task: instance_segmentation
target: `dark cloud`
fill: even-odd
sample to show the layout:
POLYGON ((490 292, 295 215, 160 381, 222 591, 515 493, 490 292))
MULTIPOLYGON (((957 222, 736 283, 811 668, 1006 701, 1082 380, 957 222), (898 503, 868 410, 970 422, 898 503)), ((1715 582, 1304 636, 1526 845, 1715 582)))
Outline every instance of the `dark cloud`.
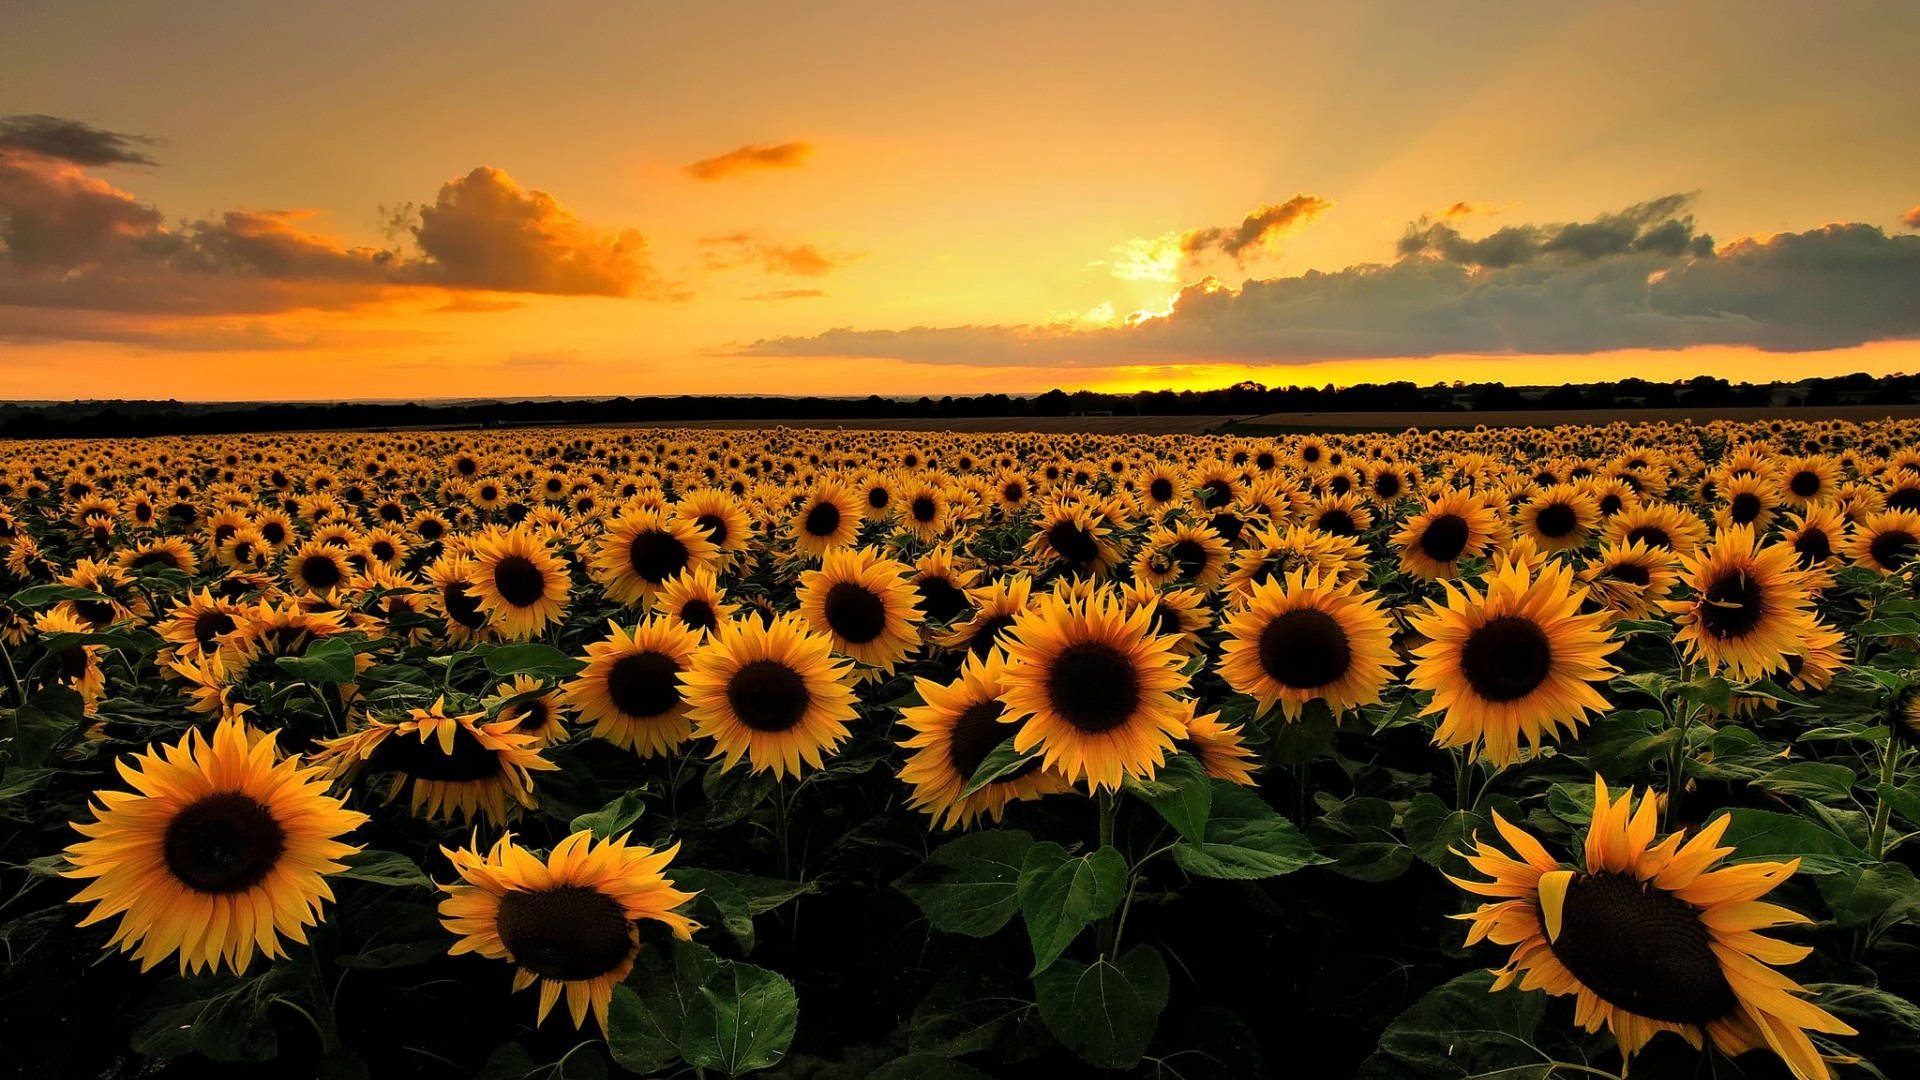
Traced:
POLYGON ((718 271, 753 265, 770 275, 812 277, 823 277, 851 261, 853 256, 827 254, 814 244, 786 245, 770 242, 756 232, 747 231, 732 234, 699 238, 699 243, 707 250, 702 259, 707 270, 718 271))
MULTIPOLYGON (((1479 239, 1468 239, 1450 223, 1424 217, 1410 225, 1397 245, 1400 255, 1430 255, 1455 263, 1492 269, 1512 268, 1545 257, 1575 261, 1600 259, 1632 252, 1652 252, 1675 256, 1688 252, 1703 254, 1712 251, 1712 237, 1695 233, 1691 207, 1693 192, 1663 196, 1613 213, 1603 213, 1590 222, 1507 226, 1479 239)), ((1444 218, 1457 218, 1456 204, 1441 213, 1444 218)))
POLYGON ((121 164, 155 165, 153 159, 134 147, 138 145, 152 145, 155 140, 146 137, 102 130, 81 122, 43 115, 14 115, 0 118, 0 151, 18 151, 86 166, 121 164))
POLYGON ((1238 226, 1193 229, 1180 235, 1181 252, 1193 259, 1213 250, 1242 261, 1249 254, 1265 250, 1282 234, 1308 221, 1334 204, 1309 194, 1297 194, 1282 203, 1264 203, 1248 214, 1238 226))
POLYGON ((794 141, 771 145, 747 145, 726 153, 692 162, 682 167, 682 171, 693 178, 704 181, 718 180, 747 171, 766 169, 798 167, 810 156, 814 148, 810 143, 794 141))
POLYGON ((1422 357, 1449 354, 1583 354, 1617 349, 1739 344, 1777 352, 1840 348, 1878 340, 1920 338, 1920 235, 1890 236, 1874 225, 1849 224, 1735 241, 1715 252, 1689 226, 1684 240, 1669 225, 1682 204, 1658 200, 1596 221, 1617 223, 1611 231, 1521 225, 1473 242, 1472 257, 1425 246, 1390 263, 1357 265, 1335 272, 1246 281, 1236 290, 1211 277, 1183 288, 1169 315, 1115 328, 1074 331, 1055 326, 968 326, 872 332, 843 327, 810 337, 761 340, 743 348, 749 354, 884 357, 924 362, 996 365, 1100 365, 1232 360, 1292 365, 1334 358, 1422 357), (1506 258, 1502 247, 1525 255, 1506 258))

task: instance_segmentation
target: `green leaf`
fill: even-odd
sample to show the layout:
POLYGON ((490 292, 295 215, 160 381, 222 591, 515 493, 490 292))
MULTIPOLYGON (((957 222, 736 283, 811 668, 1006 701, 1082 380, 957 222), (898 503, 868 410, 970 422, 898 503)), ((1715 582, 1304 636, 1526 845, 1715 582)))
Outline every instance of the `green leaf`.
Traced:
POLYGON ((337 877, 389 886, 433 888, 433 881, 408 857, 399 853, 375 849, 364 849, 339 860, 349 868, 340 872, 337 877))
POLYGON ((866 1076, 866 1080, 994 1080, 990 1076, 964 1063, 934 1054, 912 1053, 886 1064, 866 1076))
POLYGON ((1257 793, 1229 782, 1216 780, 1204 841, 1197 844, 1183 840, 1174 844, 1173 858, 1186 872, 1205 877, 1244 880, 1280 876, 1311 865, 1328 862, 1293 824, 1266 805, 1257 793))
POLYGON ((717 1068, 731 1077, 779 1064, 789 1048, 797 1026, 799 1000, 789 981, 775 972, 739 962, 727 962, 700 987, 699 996, 690 1003, 681 1038, 682 1056, 694 1068, 717 1068))
POLYGON ((337 637, 318 639, 310 644, 304 654, 298 657, 276 657, 274 665, 296 680, 316 684, 337 684, 353 682, 355 675, 355 649, 353 643, 337 637))
POLYGON ((1126 780, 1126 789, 1149 804, 1186 839, 1196 842, 1204 842, 1204 830, 1212 802, 1212 781, 1201 762, 1191 755, 1182 753, 1170 757, 1155 777, 1149 780, 1126 780))
POLYGON ((1904 617, 1887 618, 1864 620, 1854 625, 1853 631, 1863 638, 1896 637, 1920 637, 1920 620, 1904 617))
POLYGON ((649 1074, 667 1069, 680 1062, 678 1016, 663 1017, 651 1011, 638 993, 626 984, 613 987, 608 1014, 607 1046, 616 1064, 632 1073, 649 1074))
POLYGON ((1018 888, 1023 860, 1034 839, 1026 831, 996 829, 963 836, 936 849, 921 865, 896 881, 894 886, 913 900, 937 930, 985 938, 1003 928, 1019 907, 1018 888))
POLYGON ((1880 784, 1876 786, 1876 793, 1878 798, 1891 804, 1893 810, 1912 823, 1920 824, 1920 779, 1899 787, 1888 784, 1880 784))
POLYGON ((1850 928, 1870 926, 1881 921, 1898 922, 1920 915, 1920 883, 1911 869, 1901 863, 1882 863, 1859 868, 1849 867, 1845 872, 1821 877, 1816 881, 1839 926, 1850 928))
MULTIPOLYGON (((521 1080, 537 1070, 538 1066, 524 1048, 517 1043, 507 1042, 496 1047, 482 1067, 474 1080, 521 1080)), ((620 988, 615 989, 616 996, 620 988)))
POLYGON ((65 601, 81 602, 90 601, 106 601, 110 598, 96 591, 76 586, 60 584, 42 584, 23 589, 11 595, 6 602, 8 606, 17 610, 29 610, 65 601))
POLYGON ((1590 783, 1556 783, 1549 789, 1547 803, 1548 811, 1562 821, 1574 826, 1585 826, 1591 823, 1596 796, 1595 787, 1590 783))
POLYGON ((642 789, 634 787, 596 811, 573 818, 569 826, 571 832, 589 831, 595 839, 607 839, 627 831, 642 815, 645 809, 642 789))
POLYGON ((1296 720, 1284 720, 1271 724, 1265 755, 1269 760, 1279 764, 1304 764, 1325 756, 1332 749, 1338 730, 1338 722, 1324 701, 1316 699, 1307 703, 1296 720))
POLYGON ((1754 778, 1751 782, 1757 786, 1784 794, 1826 801, 1840 801, 1848 798, 1856 776, 1853 770, 1841 765, 1811 761, 1799 761, 1772 770, 1754 778))
POLYGON ((985 1051, 1002 1060, 1020 1060, 1053 1045, 1024 979, 1016 982, 1010 974, 986 958, 975 956, 945 974, 916 1007, 909 1022, 909 1047, 914 1051, 952 1057, 985 1051))
POLYGON ((1488 971, 1475 971, 1456 978, 1427 993, 1394 1020, 1381 1035, 1375 1052, 1363 1062, 1355 1080, 1455 1080, 1541 1066, 1543 1054, 1532 1045, 1547 1003, 1545 993, 1512 989, 1491 994, 1494 976, 1488 971))
POLYGON ((1843 873, 1850 866, 1865 861, 1866 856, 1852 841, 1819 824, 1799 816, 1742 808, 1728 811, 1732 820, 1723 838, 1723 845, 1739 849, 1729 860, 1736 863, 1801 858, 1801 872, 1813 875, 1843 873))
POLYGON ((986 755, 969 779, 962 792, 962 796, 970 795, 998 780, 1029 769, 1031 763, 1039 758, 1041 751, 1037 745, 1026 752, 1014 750, 1014 736, 1010 733, 986 755))
POLYGON ((746 895, 733 883, 717 874, 693 868, 671 868, 666 873, 677 889, 699 893, 691 903, 691 913, 704 924, 720 926, 734 939, 743 954, 750 954, 755 944, 753 912, 746 895))
POLYGON ((1402 819, 1408 845, 1421 860, 1439 869, 1457 874, 1465 867, 1460 857, 1452 854, 1450 849, 1470 850, 1476 833, 1490 828, 1490 821, 1473 812, 1454 810, 1432 792, 1422 792, 1413 799, 1402 819))
POLYGON ((645 932, 635 968, 624 987, 617 988, 609 1010, 609 1048, 616 1061, 631 1071, 648 1074, 678 1063, 685 1019, 705 982, 721 970, 722 963, 707 947, 655 930, 645 932), (625 1001, 621 988, 634 996, 625 1001))
POLYGON ((1866 1053, 1876 1063, 1886 1067, 1881 1075, 1885 1077, 1912 1076, 1911 1062, 1920 1061, 1920 1009, 1913 1002, 1883 990, 1862 986, 1827 983, 1809 983, 1806 988, 1816 994, 1815 1003, 1859 1030, 1859 1035, 1846 1041, 1859 1052, 1866 1053))
POLYGON ((708 800, 705 810, 705 824, 716 827, 734 824, 748 816, 775 791, 776 782, 770 772, 753 773, 743 768, 723 770, 716 765, 707 769, 702 778, 703 790, 708 800))
POLYGON ((1310 822, 1308 831, 1317 849, 1331 860, 1330 868, 1337 873, 1362 881, 1377 882, 1390 880, 1403 874, 1413 863, 1414 853, 1391 828, 1394 818, 1393 806, 1382 799, 1361 797, 1339 804, 1331 813, 1310 822))
POLYGON ((1040 1010, 1047 1025, 1061 1042, 1098 1069, 1129 1069, 1139 1061, 1149 1044, 1167 1000, 1169 974, 1158 950, 1144 944, 1135 946, 1113 961, 1102 959, 1091 965, 1062 960, 1039 977, 1035 984, 1040 1010))
POLYGON ((1732 714, 1732 687, 1725 678, 1718 676, 1697 678, 1679 686, 1675 695, 1680 699, 1693 702, 1713 708, 1723 716, 1732 714))
POLYGON ((551 646, 538 643, 520 643, 500 646, 484 652, 484 662, 489 672, 496 676, 508 676, 523 674, 550 679, 570 678, 584 669, 585 663, 551 646))
POLYGON ((1031 974, 1043 972, 1088 925, 1115 912, 1124 896, 1128 872, 1125 858, 1111 845, 1083 857, 1071 857, 1061 845, 1044 841, 1027 849, 1017 884, 1018 901, 1036 960, 1031 974))

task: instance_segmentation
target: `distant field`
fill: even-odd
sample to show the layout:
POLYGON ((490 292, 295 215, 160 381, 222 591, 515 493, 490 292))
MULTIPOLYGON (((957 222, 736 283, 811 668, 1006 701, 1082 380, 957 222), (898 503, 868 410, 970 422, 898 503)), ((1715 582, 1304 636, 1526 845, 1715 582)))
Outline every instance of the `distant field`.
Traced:
POLYGON ((1802 407, 1734 407, 1718 408, 1527 410, 1471 412, 1304 412, 1267 414, 1233 421, 1227 431, 1247 434, 1312 431, 1349 431, 1454 428, 1603 424, 1613 422, 1757 421, 1776 418, 1801 420, 1842 419, 1856 422, 1876 419, 1920 417, 1920 405, 1839 405, 1802 407))
POLYGON ((1105 416, 854 419, 641 421, 617 426, 740 429, 755 430, 782 426, 792 428, 933 431, 980 433, 1009 432, 1123 434, 1155 434, 1200 433, 1215 430, 1244 418, 1219 414, 1184 416, 1105 416))

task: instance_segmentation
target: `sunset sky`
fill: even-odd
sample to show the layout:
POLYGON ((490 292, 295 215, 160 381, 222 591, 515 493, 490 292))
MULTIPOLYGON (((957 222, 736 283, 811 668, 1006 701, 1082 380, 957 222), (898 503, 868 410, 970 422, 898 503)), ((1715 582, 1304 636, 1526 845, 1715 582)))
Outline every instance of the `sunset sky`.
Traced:
POLYGON ((383 5, 11 0, 0 52, 0 398, 298 399, 690 393, 926 394, 1099 389, 1498 379, 1514 384, 1708 373, 1741 379, 1920 370, 1919 4, 1191 3, 743 4, 409 2, 383 5))

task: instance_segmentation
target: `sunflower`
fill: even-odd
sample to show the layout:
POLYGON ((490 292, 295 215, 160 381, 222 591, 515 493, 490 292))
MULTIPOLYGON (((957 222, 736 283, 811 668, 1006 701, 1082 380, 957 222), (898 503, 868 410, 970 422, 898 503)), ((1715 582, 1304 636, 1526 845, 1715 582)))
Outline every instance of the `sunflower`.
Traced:
POLYGON ((1027 475, 1010 468, 1004 468, 993 477, 992 486, 996 502, 1003 513, 1010 516, 1017 513, 1027 505, 1032 495, 1032 481, 1027 475))
POLYGON ((1372 512, 1362 505, 1358 497, 1350 492, 1322 497, 1306 509, 1305 518, 1307 525, 1317 531, 1340 537, 1358 537, 1374 524, 1372 512))
POLYGON ((816 560, 831 550, 850 546, 854 543, 861 520, 860 501, 846 486, 836 481, 822 481, 813 485, 801 499, 791 521, 795 545, 800 552, 816 560))
POLYGON ((1399 559, 1402 572, 1424 580, 1436 580, 1457 577, 1460 559, 1483 557, 1490 548, 1504 540, 1505 534, 1499 515, 1482 499, 1466 491, 1446 490, 1434 496, 1422 512, 1410 519, 1392 538, 1392 544, 1400 553, 1399 559))
POLYGON ((1582 869, 1567 869, 1532 836, 1494 813, 1495 826, 1515 855, 1477 840, 1465 859, 1489 881, 1450 879, 1468 891, 1497 899, 1457 918, 1470 922, 1467 945, 1486 940, 1513 950, 1493 986, 1496 991, 1512 986, 1577 997, 1575 1020, 1589 1032, 1606 1024, 1629 1060, 1659 1031, 1673 1032, 1699 1050, 1707 1039, 1730 1056, 1767 1046, 1799 1080, 1827 1080, 1831 1074, 1806 1032, 1853 1035, 1854 1029, 1801 997, 1807 990, 1772 967, 1800 961, 1812 951, 1755 932, 1772 927, 1810 923, 1810 918, 1760 899, 1793 876, 1800 860, 1718 863, 1738 849, 1720 844, 1732 817, 1722 814, 1689 838, 1675 832, 1657 843, 1658 803, 1651 793, 1611 798, 1604 780, 1596 777, 1594 812, 1586 837, 1582 869))
POLYGON ((234 602, 214 597, 209 590, 203 589, 174 607, 154 628, 167 642, 175 646, 178 653, 188 659, 195 659, 218 650, 225 644, 220 640, 238 628, 245 617, 245 607, 234 602))
POLYGON ((504 823, 509 813, 509 799, 523 807, 533 807, 531 772, 558 768, 540 755, 535 737, 516 732, 517 722, 510 720, 483 723, 484 712, 447 716, 442 698, 427 709, 410 709, 406 720, 395 722, 371 718, 362 729, 324 742, 311 760, 326 767, 334 779, 350 781, 364 771, 393 774, 384 801, 391 802, 404 790, 409 791, 409 812, 434 820, 450 817, 456 811, 466 820, 482 819, 495 824, 504 823))
POLYGON ((956 567, 951 545, 944 544, 932 549, 916 560, 912 584, 918 596, 921 609, 931 623, 946 624, 971 609, 967 592, 981 573, 977 570, 956 567))
POLYGON ((563 703, 562 694, 558 689, 548 687, 533 676, 521 674, 496 686, 493 695, 483 701, 483 705, 501 722, 512 722, 512 733, 533 737, 535 747, 544 747, 565 741, 569 733, 561 718, 563 703))
POLYGON ((1226 574, 1230 555, 1227 543, 1209 527, 1191 523, 1182 523, 1174 527, 1156 527, 1146 539, 1132 566, 1136 580, 1155 586, 1177 583, 1210 586, 1219 582, 1226 574))
POLYGON ((712 738, 715 744, 709 756, 723 758, 722 769, 731 770, 745 757, 752 772, 772 771, 776 778, 799 774, 803 764, 821 767, 824 753, 836 750, 850 734, 845 722, 855 717, 850 663, 833 659, 831 638, 811 632, 797 615, 787 614, 767 624, 757 619, 739 619, 722 626, 695 654, 691 670, 682 675, 681 682, 697 737, 712 738))
POLYGON ((1187 684, 1169 638, 1153 634, 1152 612, 1143 608, 1127 614, 1105 595, 1069 600, 1056 594, 1043 597, 1037 606, 1016 616, 1007 650, 1011 661, 1004 680, 1005 723, 1023 724, 1015 734, 1015 749, 1024 752, 1039 747, 1045 767, 1059 770, 1070 782, 1084 779, 1095 789, 1117 790, 1124 777, 1152 777, 1185 730, 1175 692, 1187 684))
POLYGON ((1831 458, 1822 454, 1788 459, 1779 465, 1780 496, 1790 506, 1803 510, 1830 499, 1840 480, 1839 465, 1831 458))
POLYGON ((1591 563, 1579 572, 1578 579, 1587 587, 1589 608, 1604 610, 1619 618, 1643 619, 1654 616, 1679 579, 1673 555, 1664 549, 1651 548, 1638 540, 1624 545, 1605 544, 1591 563))
POLYGON ((1804 652, 1804 640, 1813 630, 1813 618, 1808 609, 1811 599, 1806 576, 1795 568, 1796 552, 1785 543, 1760 547, 1751 528, 1737 527, 1720 534, 1708 549, 1682 559, 1686 579, 1694 596, 1662 605, 1678 617, 1680 628, 1674 640, 1685 647, 1690 658, 1704 659, 1711 673, 1729 668, 1734 678, 1747 681, 1760 678, 1784 664, 1784 656, 1804 652))
POLYGON ((1706 540, 1707 528, 1697 516, 1686 510, 1666 503, 1648 503, 1627 508, 1607 519, 1605 538, 1607 543, 1622 544, 1639 541, 1650 547, 1665 548, 1681 555, 1691 554, 1706 540))
POLYGON ((1021 728, 1003 725, 1006 655, 996 648, 983 657, 969 654, 956 680, 947 686, 921 677, 914 681, 923 705, 902 710, 902 721, 916 733, 900 743, 910 751, 899 777, 914 789, 908 805, 932 816, 940 829, 966 828, 984 814, 997 824, 1002 818, 1007 804, 1018 799, 1031 799, 1071 790, 1064 780, 1034 759, 968 795, 961 794, 990 752, 1021 728))
POLYGON ((898 500, 897 515, 900 527, 920 544, 933 544, 951 529, 954 518, 950 494, 944 486, 926 479, 918 479, 905 485, 898 500))
POLYGON ((1832 583, 1832 571, 1840 564, 1840 555, 1846 544, 1848 524, 1840 508, 1830 504, 1818 504, 1801 513, 1787 515, 1787 525, 1781 540, 1797 553, 1797 567, 1808 574, 1810 587, 1822 588, 1832 583))
POLYGON ((490 625, 508 640, 527 640, 564 616, 570 588, 566 566, 525 526, 476 537, 473 544, 474 564, 469 582, 471 593, 488 616, 490 625))
POLYGON ((1104 577, 1120 560, 1121 552, 1108 537, 1110 531, 1101 516, 1084 505, 1050 498, 1043 506, 1040 519, 1027 542, 1028 555, 1043 567, 1072 576, 1087 577, 1104 577))
POLYGON ((1584 545, 1588 536, 1600 521, 1600 513, 1593 499, 1583 490, 1573 485, 1561 484, 1550 487, 1527 502, 1519 512, 1520 534, 1532 539, 1537 547, 1544 552, 1578 549, 1584 545))
POLYGON ((1334 714, 1379 701, 1393 661, 1391 626, 1377 599, 1351 582, 1342 583, 1311 570, 1297 569, 1253 587, 1248 605, 1225 620, 1220 675, 1235 691, 1255 697, 1261 715, 1280 705, 1287 719, 1297 719, 1308 701, 1323 700, 1334 714))
POLYGON ((655 611, 690 629, 703 633, 711 631, 735 615, 739 605, 728 602, 713 570, 704 568, 684 573, 668 580, 653 596, 653 607, 655 611))
POLYGON ((162 537, 143 541, 133 547, 119 551, 115 561, 124 569, 131 571, 150 569, 176 570, 191 577, 198 567, 198 560, 189 544, 179 537, 162 537))
POLYGON ((1253 752, 1244 745, 1241 728, 1220 723, 1217 712, 1198 715, 1195 703, 1189 700, 1181 700, 1181 719, 1187 730, 1187 736, 1175 740, 1176 749, 1194 755, 1210 777, 1245 786, 1256 786, 1252 773, 1258 765, 1253 752))
MULTIPOLYGON (((86 715, 93 716, 106 691, 105 677, 101 656, 106 646, 74 643, 50 652, 51 673, 58 683, 81 695, 86 715)), ((57 608, 35 614, 32 625, 34 632, 40 635, 92 633, 93 628, 71 613, 57 608)))
POLYGON ((448 894, 438 907, 444 927, 460 938, 448 951, 454 956, 469 952, 518 965, 512 984, 515 992, 539 984, 537 1023, 543 1022, 564 992, 575 1028, 582 1027, 590 1009, 605 1033, 613 988, 629 975, 640 947, 637 920, 659 920, 680 940, 689 940, 699 924, 675 912, 698 895, 677 890, 663 874, 680 845, 660 851, 629 843, 627 835, 597 841, 584 829, 558 842, 544 862, 505 835, 484 855, 474 848, 441 849, 463 881, 439 887, 448 894))
POLYGON ((1212 624, 1212 615, 1205 605, 1203 593, 1196 589, 1177 589, 1161 590, 1145 583, 1138 582, 1125 586, 1120 593, 1121 606, 1128 613, 1144 607, 1152 612, 1152 629, 1155 634, 1172 637, 1174 651, 1183 656, 1193 656, 1205 646, 1199 634, 1212 624))
POLYGON ((1892 510, 1868 516, 1842 547, 1842 553, 1852 558, 1856 564, 1885 573, 1898 572, 1910 563, 1920 545, 1920 513, 1908 510, 1892 510))
POLYGON ((822 569, 802 572, 796 595, 800 613, 815 631, 829 636, 836 651, 888 674, 920 644, 918 596, 908 578, 909 567, 867 549, 831 551, 822 559, 822 569))
POLYGON ((1764 533, 1774 518, 1781 501, 1778 486, 1768 477, 1751 474, 1743 474, 1729 478, 1719 494, 1727 502, 1715 513, 1715 523, 1720 530, 1741 525, 1751 526, 1756 532, 1764 533))
POLYGON ((481 605, 472 583, 478 567, 473 558, 463 554, 448 554, 436 561, 427 568, 427 577, 434 594, 435 609, 443 616, 448 639, 455 644, 464 644, 493 637, 488 615, 481 605))
POLYGON ((1190 491, 1184 471, 1167 462, 1156 462, 1138 480, 1138 495, 1145 509, 1157 519, 1161 516, 1185 503, 1190 491))
POLYGON ((1578 727, 1589 711, 1604 711, 1608 706, 1591 685, 1615 674, 1605 658, 1620 646, 1608 636, 1606 613, 1579 614, 1586 590, 1574 588, 1571 569, 1561 566, 1544 568, 1536 578, 1525 565, 1503 559, 1489 575, 1485 592, 1443 581, 1446 604, 1429 602, 1425 611, 1410 618, 1414 630, 1429 640, 1414 651, 1417 658, 1410 685, 1434 694, 1421 715, 1443 714, 1434 742, 1443 747, 1465 746, 1471 756, 1486 755, 1499 768, 1513 762, 1523 741, 1530 747, 1578 727))
POLYGON ((593 577, 603 585, 606 596, 629 608, 647 606, 667 581, 687 571, 706 568, 715 562, 720 550, 703 535, 701 528, 685 519, 665 516, 646 508, 626 513, 609 524, 605 533, 596 541, 588 564, 593 577))
POLYGON ((656 616, 627 631, 610 621, 607 640, 586 645, 586 667, 562 689, 583 722, 593 722, 592 735, 645 757, 669 753, 690 737, 692 731, 681 682, 702 639, 702 631, 656 616))
POLYGON ((250 733, 239 720, 219 722, 210 739, 195 727, 176 743, 135 755, 119 767, 136 792, 96 791, 92 823, 73 825, 86 839, 67 847, 65 877, 94 879, 72 901, 95 904, 82 927, 121 915, 110 945, 134 954, 145 972, 177 951, 181 974, 226 966, 238 974, 248 968, 256 948, 271 960, 285 955, 280 937, 304 944, 306 927, 317 924, 324 901, 334 898, 324 876, 348 869, 339 859, 360 849, 338 840, 367 819, 327 794, 318 769, 302 767, 297 758, 278 759, 273 736, 250 733))
POLYGON ((939 645, 955 650, 965 650, 984 658, 992 649, 1005 643, 1001 635, 1013 625, 1015 617, 1033 605, 1031 576, 1017 573, 966 591, 973 611, 967 620, 953 624, 947 632, 935 639, 939 645))

